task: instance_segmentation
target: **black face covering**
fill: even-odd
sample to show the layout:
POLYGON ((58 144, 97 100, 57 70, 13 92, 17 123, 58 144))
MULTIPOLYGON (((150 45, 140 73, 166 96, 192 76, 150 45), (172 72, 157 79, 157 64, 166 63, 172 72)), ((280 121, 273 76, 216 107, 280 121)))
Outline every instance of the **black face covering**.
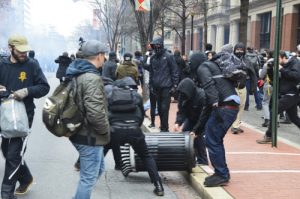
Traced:
POLYGON ((244 53, 242 52, 238 52, 234 54, 236 55, 236 56, 241 59, 244 55, 244 53))

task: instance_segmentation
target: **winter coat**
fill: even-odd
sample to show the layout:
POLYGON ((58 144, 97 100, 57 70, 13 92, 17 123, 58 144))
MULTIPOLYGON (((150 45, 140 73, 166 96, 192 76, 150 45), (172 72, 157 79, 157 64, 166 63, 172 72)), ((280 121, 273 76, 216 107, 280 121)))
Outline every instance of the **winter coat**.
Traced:
POLYGON ((68 67, 72 61, 73 60, 69 57, 65 56, 60 56, 55 60, 56 61, 54 62, 59 64, 59 66, 56 73, 56 78, 61 79, 66 76, 66 71, 68 67))
POLYGON ((108 144, 110 140, 110 134, 108 118, 107 101, 105 93, 104 88, 103 82, 99 72, 96 67, 86 60, 80 59, 76 59, 69 67, 67 70, 67 77, 69 78, 76 77, 77 82, 77 86, 76 101, 78 103, 79 109, 83 114, 85 119, 83 126, 78 132, 69 139, 74 143, 93 146, 104 145, 108 144))
POLYGON ((234 85, 234 83, 228 79, 224 78, 213 78, 213 76, 220 75, 223 73, 217 64, 211 61, 205 61, 205 62, 201 64, 197 71, 197 78, 200 85, 204 90, 206 94, 206 101, 207 105, 211 105, 215 103, 222 103, 228 97, 232 95, 237 95, 234 85))
POLYGON ((131 77, 137 84, 138 82, 138 69, 136 65, 131 61, 125 61, 117 67, 116 72, 116 79, 121 79, 125 77, 131 77))
POLYGON ((103 66, 102 69, 102 76, 107 77, 113 80, 116 80, 115 74, 117 67, 117 63, 113 60, 108 60, 110 61, 106 61, 103 66))
POLYGON ((297 88, 298 83, 299 85, 300 79, 300 61, 296 58, 293 57, 292 59, 291 57, 287 64, 286 64, 282 66, 284 67, 279 70, 280 74, 280 79, 279 90, 280 94, 284 95, 287 94, 298 94, 299 92, 297 88))

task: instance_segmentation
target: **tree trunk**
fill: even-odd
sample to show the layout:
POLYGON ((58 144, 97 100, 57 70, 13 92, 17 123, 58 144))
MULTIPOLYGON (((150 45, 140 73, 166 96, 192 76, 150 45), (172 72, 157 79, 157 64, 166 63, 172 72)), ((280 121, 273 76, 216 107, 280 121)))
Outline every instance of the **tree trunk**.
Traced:
POLYGON ((243 42, 246 46, 247 44, 247 32, 248 18, 249 4, 249 0, 240 0, 241 5, 240 6, 240 23, 239 34, 240 42, 243 42))

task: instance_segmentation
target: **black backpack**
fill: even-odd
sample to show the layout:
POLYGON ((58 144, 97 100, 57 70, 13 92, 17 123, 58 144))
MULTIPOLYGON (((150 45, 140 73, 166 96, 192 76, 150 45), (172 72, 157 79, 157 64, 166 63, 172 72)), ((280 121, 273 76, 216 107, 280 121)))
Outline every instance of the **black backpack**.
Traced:
POLYGON ((220 68, 222 72, 222 74, 213 76, 213 78, 225 78, 229 79, 234 82, 235 87, 241 89, 245 87, 246 77, 247 77, 246 68, 246 64, 241 60, 231 53, 224 52, 220 52, 214 56, 213 60, 220 68))
POLYGON ((69 137, 73 135, 78 132, 81 127, 84 120, 83 115, 79 109, 76 103, 76 95, 77 85, 76 80, 74 77, 73 79, 62 83, 57 87, 51 96, 46 99, 44 106, 42 115, 44 124, 50 132, 56 136, 60 137, 62 136, 69 137))
POLYGON ((108 101, 109 121, 111 126, 118 127, 130 127, 139 126, 143 123, 144 116, 140 107, 139 106, 139 102, 138 97, 139 97, 135 90, 131 88, 125 87, 112 86, 112 87, 111 91, 107 94, 108 101))

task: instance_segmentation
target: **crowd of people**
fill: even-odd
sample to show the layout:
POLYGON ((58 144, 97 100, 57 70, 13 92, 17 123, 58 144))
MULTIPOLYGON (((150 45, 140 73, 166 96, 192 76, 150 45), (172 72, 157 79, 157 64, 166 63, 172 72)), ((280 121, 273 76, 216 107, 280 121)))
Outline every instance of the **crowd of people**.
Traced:
MULTIPOLYGON (((165 49, 163 39, 159 37, 154 39, 145 55, 139 51, 132 53, 125 53, 120 61, 115 52, 107 52, 105 45, 95 40, 85 41, 81 38, 79 49, 75 56, 69 57, 67 52, 63 52, 54 62, 59 64, 56 76, 61 83, 75 79, 77 83, 76 102, 84 119, 82 126, 78 132, 69 138, 71 142, 80 155, 74 166, 80 171, 80 177, 74 199, 90 198, 94 186, 104 170, 104 157, 110 148, 113 152, 116 171, 122 168, 120 146, 129 143, 144 163, 154 187, 154 193, 159 196, 164 196, 163 184, 154 159, 149 154, 143 133, 141 128, 146 112, 145 104, 150 103, 150 128, 155 127, 156 112, 160 120, 160 132, 177 132, 188 131, 193 139, 196 159, 197 164, 208 165, 209 161, 214 169, 214 174, 207 177, 204 182, 204 186, 211 187, 226 185, 230 179, 230 173, 226 161, 223 139, 229 130, 234 134, 244 133, 241 127, 241 117, 244 111, 249 111, 249 97, 253 94, 257 110, 263 113, 263 127, 268 127, 265 135, 261 140, 257 140, 257 144, 264 144, 271 143, 272 132, 270 119, 272 114, 272 85, 274 66, 273 52, 269 49, 260 54, 241 42, 235 45, 228 44, 224 45, 219 52, 212 51, 213 46, 207 43, 205 52, 194 52, 188 59, 177 50, 173 53, 165 49), (169 111, 172 97, 178 108, 174 129, 169 129, 169 111), (116 105, 117 99, 123 102, 116 105)), ((0 59, 0 97, 11 97, 25 104, 29 125, 31 127, 34 115, 34 98, 44 97, 50 91, 50 86, 24 36, 16 35, 10 37, 8 41, 10 55, 0 59)), ((2 136, 1 148, 5 159, 5 172, 1 187, 1 199, 14 199, 27 192, 33 181, 33 177, 23 158, 24 149, 26 142, 24 137, 6 138, 2 136), (15 188, 18 182, 20 187, 15 188)), ((300 62, 297 57, 300 53, 300 45, 297 54, 280 51, 279 58, 280 85, 279 92, 279 113, 285 113, 289 121, 300 127, 300 120, 297 113, 297 107, 299 103, 300 62)))

